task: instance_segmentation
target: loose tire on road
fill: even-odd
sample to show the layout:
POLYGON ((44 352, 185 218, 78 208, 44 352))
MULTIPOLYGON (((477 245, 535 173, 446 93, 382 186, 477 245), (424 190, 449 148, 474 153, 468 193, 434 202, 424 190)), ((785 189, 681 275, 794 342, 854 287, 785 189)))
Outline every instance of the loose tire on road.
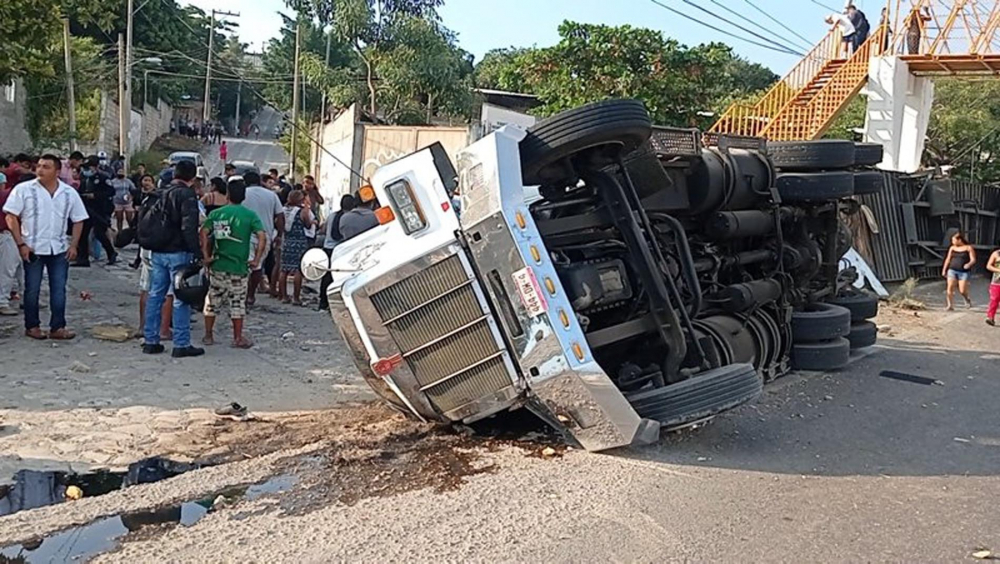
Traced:
POLYGON ((816 172, 782 173, 777 175, 776 186, 783 202, 793 203, 800 202, 824 202, 846 198, 854 195, 854 173, 846 171, 836 171, 834 172, 816 172))
POLYGON ((875 194, 881 192, 884 186, 884 176, 882 172, 878 171, 863 171, 855 174, 854 183, 854 195, 861 195, 875 194))
POLYGON ((855 166, 874 166, 880 164, 884 158, 884 148, 881 144, 875 143, 855 143, 855 158, 854 162, 855 166))
POLYGON ((856 323, 874 318, 878 314, 879 306, 879 301, 877 296, 868 292, 860 291, 850 291, 834 298, 827 300, 827 303, 842 307, 850 311, 852 323, 856 323))
POLYGON ((642 102, 635 100, 608 100, 587 105, 560 113, 537 124, 528 130, 527 135, 520 143, 520 151, 523 181, 527 185, 543 185, 566 180, 572 177, 572 171, 565 165, 568 158, 590 149, 610 145, 611 151, 595 152, 595 162, 587 162, 588 167, 598 169, 612 163, 614 156, 627 154, 646 141, 651 136, 652 126, 648 112, 642 102))
POLYGON ((845 308, 830 304, 818 303, 808 305, 801 311, 792 312, 792 324, 793 342, 798 343, 814 343, 827 341, 847 336, 850 332, 851 318, 851 312, 845 308))
POLYGON ((873 346, 877 340, 877 326, 873 323, 869 321, 863 321, 852 324, 850 333, 847 338, 850 343, 851 350, 873 346))
POLYGON ((818 140, 810 141, 776 142, 768 143, 768 152, 775 167, 780 170, 793 171, 813 171, 846 169, 855 165, 855 146, 853 142, 838 140, 818 140))
POLYGON ((839 370, 849 365, 851 344, 846 338, 839 338, 828 341, 815 343, 800 343, 793 346, 791 354, 792 367, 797 370, 822 371, 839 370))
POLYGON ((666 429, 681 427, 714 416, 759 397, 762 391, 762 380, 750 364, 732 364, 694 376, 687 380, 661 388, 630 394, 627 398, 640 417, 658 421, 666 429))

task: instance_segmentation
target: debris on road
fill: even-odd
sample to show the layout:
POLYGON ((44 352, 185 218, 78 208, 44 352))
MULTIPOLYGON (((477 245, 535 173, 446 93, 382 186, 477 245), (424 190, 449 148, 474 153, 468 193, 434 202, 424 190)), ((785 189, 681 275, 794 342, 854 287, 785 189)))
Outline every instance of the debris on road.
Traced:
POLYGON ((880 372, 881 377, 918 384, 927 385, 935 385, 942 386, 945 384, 942 381, 935 379, 911 374, 887 370, 880 372))
POLYGON ((122 325, 96 325, 91 328, 91 333, 94 338, 101 340, 117 342, 121 343, 129 341, 133 338, 133 329, 122 325))
POLYGON ((79 361, 75 361, 74 363, 69 366, 69 370, 73 372, 80 373, 88 373, 92 371, 91 367, 79 361))
POLYGON ((999 558, 994 557, 990 550, 982 549, 984 550, 978 550, 972 553, 971 556, 976 559, 984 560, 989 559, 991 560, 999 558))

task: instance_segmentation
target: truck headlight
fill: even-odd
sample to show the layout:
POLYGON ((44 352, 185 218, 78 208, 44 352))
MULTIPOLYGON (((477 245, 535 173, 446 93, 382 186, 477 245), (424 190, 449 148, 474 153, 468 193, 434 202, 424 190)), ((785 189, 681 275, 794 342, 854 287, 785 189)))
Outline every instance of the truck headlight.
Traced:
POLYGON ((387 186, 387 192, 394 207, 398 212, 404 231, 408 235, 426 228, 427 224, 424 216, 414 196, 409 183, 404 180, 400 180, 387 186))

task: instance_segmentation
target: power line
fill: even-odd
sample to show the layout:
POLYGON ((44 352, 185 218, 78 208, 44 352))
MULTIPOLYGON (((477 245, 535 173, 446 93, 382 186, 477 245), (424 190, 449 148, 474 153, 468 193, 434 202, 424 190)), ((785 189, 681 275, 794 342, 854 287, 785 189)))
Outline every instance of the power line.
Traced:
POLYGON ((817 0, 810 0, 812 3, 834 13, 841 13, 841 10, 836 9, 828 6, 822 3, 817 0))
POLYGON ((649 0, 654 4, 670 12, 722 34, 728 37, 742 41, 766 49, 786 54, 799 55, 799 53, 793 52, 783 48, 779 48, 765 43, 761 43, 754 40, 739 36, 735 34, 698 19, 663 3, 658 0, 649 0))
POLYGON ((695 8, 707 14, 749 34, 796 55, 804 56, 804 54, 784 44, 776 42, 745 27, 719 15, 706 8, 702 7, 691 0, 681 0, 686 4, 695 8))
POLYGON ((806 38, 786 25, 778 19, 774 18, 771 14, 757 6, 752 0, 744 0, 746 3, 772 21, 790 33, 797 37, 812 48, 814 42, 806 38))
MULTIPOLYGON (((709 0, 711 2, 727 12, 732 14, 746 22, 777 38, 780 42, 786 39, 772 30, 762 25, 756 21, 737 11, 723 4, 717 0, 709 0)), ((793 45, 792 48, 801 48, 801 45, 793 45)), ((811 44, 807 47, 811 49, 811 44)))

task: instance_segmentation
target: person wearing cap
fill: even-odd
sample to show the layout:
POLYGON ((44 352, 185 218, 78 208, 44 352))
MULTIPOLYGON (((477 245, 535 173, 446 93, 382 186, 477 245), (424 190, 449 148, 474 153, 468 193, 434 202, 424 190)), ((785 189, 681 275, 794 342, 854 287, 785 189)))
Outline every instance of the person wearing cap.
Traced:
POLYGON ((111 225, 111 219, 114 209, 113 199, 116 192, 111 183, 109 176, 99 169, 100 159, 96 156, 90 156, 85 163, 85 167, 81 174, 81 181, 79 191, 81 197, 87 210, 88 218, 84 223, 79 256, 72 266, 83 267, 90 267, 90 252, 89 237, 92 232, 107 254, 109 266, 117 263, 117 253, 108 236, 107 232, 111 225))
MULTIPOLYGON (((17 283, 19 271, 22 264, 17 245, 4 217, 0 216, 0 316, 13 316, 18 314, 17 309, 10 307, 10 299, 17 283)), ((0 171, 0 210, 4 206, 13 187, 8 186, 6 175, 0 171)))

